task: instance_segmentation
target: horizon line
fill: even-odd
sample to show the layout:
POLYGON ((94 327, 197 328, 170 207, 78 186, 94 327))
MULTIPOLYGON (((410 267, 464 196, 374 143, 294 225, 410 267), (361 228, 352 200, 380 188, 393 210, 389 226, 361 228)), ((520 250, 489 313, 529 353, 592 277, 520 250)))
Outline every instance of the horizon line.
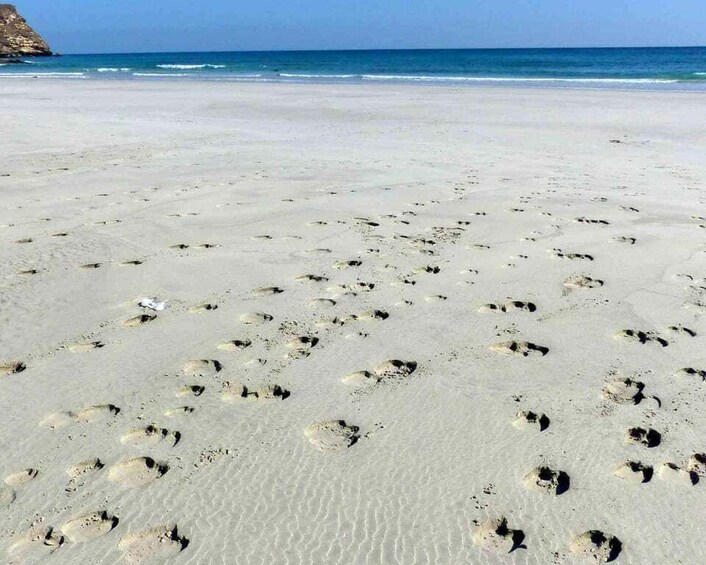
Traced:
POLYGON ((517 50, 598 50, 621 49, 704 49, 706 45, 655 45, 651 46, 619 46, 547 47, 444 47, 438 48, 432 47, 410 48, 355 48, 333 49, 263 49, 207 50, 181 51, 175 50, 153 51, 115 52, 54 52, 52 56, 130 55, 171 54, 218 53, 286 53, 299 52, 303 53, 324 52, 361 52, 384 51, 499 51, 504 50, 508 51, 517 50))

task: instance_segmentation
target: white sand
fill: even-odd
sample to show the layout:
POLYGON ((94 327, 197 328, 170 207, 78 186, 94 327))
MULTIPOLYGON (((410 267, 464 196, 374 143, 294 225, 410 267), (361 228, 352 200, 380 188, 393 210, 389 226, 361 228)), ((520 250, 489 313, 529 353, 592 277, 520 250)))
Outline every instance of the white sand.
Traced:
POLYGON ((1 378, 0 550, 8 563, 391 564, 583 563, 582 553, 608 556, 611 535, 622 545, 617 564, 705 563, 706 471, 696 455, 706 447, 706 271, 706 219, 706 177, 706 106, 701 94, 405 87, 46 81, 21 80, 0 82, 0 262, 0 363, 23 362, 27 369, 1 378), (167 301, 166 311, 142 311, 135 303, 144 296, 167 301), (605 533, 605 546, 592 549, 590 529, 605 533), (547 415, 544 427, 520 410, 547 415), (328 278, 324 281, 297 281, 306 274, 328 278))

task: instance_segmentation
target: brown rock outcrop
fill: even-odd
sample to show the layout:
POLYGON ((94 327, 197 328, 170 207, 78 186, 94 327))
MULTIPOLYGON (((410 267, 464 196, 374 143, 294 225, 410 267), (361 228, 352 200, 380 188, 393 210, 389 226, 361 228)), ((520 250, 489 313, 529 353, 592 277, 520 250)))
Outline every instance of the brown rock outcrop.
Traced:
POLYGON ((6 4, 0 4, 0 58, 8 58, 22 56, 30 56, 53 55, 48 45, 27 23, 17 11, 14 5, 6 4))

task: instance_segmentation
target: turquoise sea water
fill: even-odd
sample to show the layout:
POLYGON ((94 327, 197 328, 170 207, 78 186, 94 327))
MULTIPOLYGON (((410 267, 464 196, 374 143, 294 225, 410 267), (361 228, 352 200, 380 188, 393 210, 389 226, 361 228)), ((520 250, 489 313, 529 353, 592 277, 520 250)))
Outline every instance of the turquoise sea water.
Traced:
POLYGON ((676 48, 529 49, 419 50, 255 52, 226 52, 72 55, 44 58, 25 58, 26 64, 0 65, 0 80, 25 77, 79 79, 208 80, 215 81, 405 83, 469 85, 526 85, 552 87, 706 90, 706 47, 676 48))

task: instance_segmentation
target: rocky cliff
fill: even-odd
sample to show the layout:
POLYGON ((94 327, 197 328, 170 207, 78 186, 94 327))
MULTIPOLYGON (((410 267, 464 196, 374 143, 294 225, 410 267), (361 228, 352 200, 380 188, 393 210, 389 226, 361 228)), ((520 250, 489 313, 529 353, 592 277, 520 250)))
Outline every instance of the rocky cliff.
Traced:
POLYGON ((51 55, 52 53, 48 45, 27 23, 19 14, 14 5, 4 4, 0 4, 0 57, 30 56, 33 55, 51 55))

